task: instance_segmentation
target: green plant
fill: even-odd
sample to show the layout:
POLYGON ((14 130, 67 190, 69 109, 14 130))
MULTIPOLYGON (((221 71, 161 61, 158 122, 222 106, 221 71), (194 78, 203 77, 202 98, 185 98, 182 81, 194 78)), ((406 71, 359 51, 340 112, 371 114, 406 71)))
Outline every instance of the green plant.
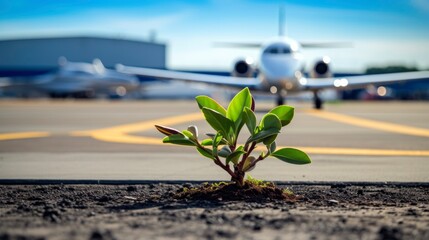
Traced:
POLYGON ((290 106, 284 105, 276 107, 263 116, 258 125, 254 111, 255 107, 255 102, 248 88, 243 88, 231 101, 227 109, 208 96, 197 96, 196 100, 207 122, 217 132, 213 134, 206 134, 210 137, 200 141, 197 127, 192 125, 186 130, 180 131, 169 127, 154 125, 161 133, 168 135, 163 139, 163 143, 167 143, 190 146, 194 146, 200 154, 212 160, 230 175, 232 181, 236 182, 239 186, 243 186, 245 173, 250 171, 255 167, 257 163, 271 156, 288 163, 297 164, 309 164, 311 161, 307 154, 297 149, 291 148, 286 148, 276 149, 275 139, 280 132, 281 128, 289 124, 293 118, 294 112, 294 108, 290 106), (243 145, 238 145, 237 141, 240 131, 245 124, 251 135, 243 145), (255 156, 251 155, 258 143, 266 145, 266 150, 255 156))
POLYGON ((271 182, 269 182, 262 180, 261 180, 254 178, 249 174, 247 174, 245 182, 246 180, 246 182, 263 188, 266 187, 273 186, 275 185, 271 182))

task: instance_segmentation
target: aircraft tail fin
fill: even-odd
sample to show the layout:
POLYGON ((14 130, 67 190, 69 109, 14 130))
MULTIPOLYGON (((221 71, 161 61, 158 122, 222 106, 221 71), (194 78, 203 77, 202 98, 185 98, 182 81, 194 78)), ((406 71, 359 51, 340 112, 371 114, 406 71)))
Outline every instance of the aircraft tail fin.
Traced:
MULTIPOLYGON (((216 47, 222 47, 241 48, 258 48, 262 47, 263 44, 260 42, 215 42, 213 45, 216 47)), ((285 34, 285 23, 284 10, 284 6, 280 5, 279 9, 278 30, 278 35, 280 36, 284 36, 285 34)))
POLYGON ((282 4, 279 8, 279 12, 278 27, 278 35, 281 36, 285 36, 285 12, 284 7, 282 4))
POLYGON ((97 58, 93 60, 93 65, 97 72, 101 73, 105 71, 105 67, 100 59, 97 58))
POLYGON ((58 59, 58 65, 61 66, 65 66, 68 62, 67 58, 63 56, 60 56, 58 59))

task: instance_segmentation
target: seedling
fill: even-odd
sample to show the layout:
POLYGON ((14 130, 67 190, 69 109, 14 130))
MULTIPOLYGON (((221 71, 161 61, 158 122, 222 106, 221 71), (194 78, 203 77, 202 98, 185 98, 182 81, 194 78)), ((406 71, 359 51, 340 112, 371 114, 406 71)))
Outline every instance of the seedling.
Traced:
POLYGON ((200 140, 197 127, 193 125, 182 131, 172 128, 163 126, 155 125, 158 130, 167 136, 163 139, 163 143, 168 143, 196 147, 197 151, 203 156, 212 160, 217 165, 223 169, 231 176, 231 180, 243 187, 245 174, 255 168, 257 163, 269 157, 273 157, 285 162, 293 164, 307 164, 312 162, 307 154, 297 149, 291 148, 286 148, 276 149, 276 144, 275 140, 280 132, 281 128, 289 124, 293 118, 294 112, 294 107, 283 105, 276 107, 263 116, 258 124, 254 111, 255 107, 255 102, 248 88, 243 88, 231 101, 227 109, 208 96, 197 96, 196 100, 208 124, 217 132, 212 134, 207 134, 208 138, 200 140), (250 133, 249 137, 243 145, 239 145, 237 142, 238 137, 245 124, 250 133), (251 155, 259 143, 265 145, 266 150, 262 151, 259 155, 251 155))

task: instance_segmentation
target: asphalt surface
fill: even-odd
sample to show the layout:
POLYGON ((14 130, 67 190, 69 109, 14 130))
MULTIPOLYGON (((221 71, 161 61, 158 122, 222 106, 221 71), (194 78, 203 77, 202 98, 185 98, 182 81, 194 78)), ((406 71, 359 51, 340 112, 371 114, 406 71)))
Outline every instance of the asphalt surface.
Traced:
MULTIPOLYGON (((54 101, 44 100, 30 101, 2 100, 0 104, 0 179, 78 179, 191 180, 227 180, 229 176, 208 159, 201 156, 192 147, 180 147, 160 143, 162 136, 152 127, 155 123, 184 129, 192 123, 200 128, 200 135, 211 131, 203 119, 195 102, 182 100, 144 101, 54 101)), ((292 146, 306 151, 312 159, 313 164, 298 166, 284 163, 274 158, 269 158, 259 163, 254 171, 249 173, 254 177, 268 180, 291 181, 378 181, 429 182, 429 104, 425 102, 343 102, 327 104, 324 111, 312 111, 309 103, 291 102, 296 108, 295 117, 292 123, 283 130, 277 141, 277 146, 292 146)), ((270 102, 257 103, 258 119, 273 106, 270 102)))

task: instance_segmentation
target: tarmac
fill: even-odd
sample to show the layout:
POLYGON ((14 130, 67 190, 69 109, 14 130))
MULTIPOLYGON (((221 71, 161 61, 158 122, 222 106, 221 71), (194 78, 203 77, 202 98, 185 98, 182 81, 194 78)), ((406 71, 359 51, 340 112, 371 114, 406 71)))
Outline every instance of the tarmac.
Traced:
MULTIPOLYGON (((0 180, 34 179, 43 180, 75 180, 79 179, 94 180, 175 180, 183 181, 228 180, 228 175, 211 161, 198 154, 194 148, 162 144, 162 135, 154 129, 153 124, 165 125, 185 130, 189 124, 199 126, 200 138, 205 133, 212 132, 204 120, 195 102, 190 100, 109 101, 105 100, 83 101, 63 100, 59 101, 41 100, 1 100, 0 105, 0 180)), ((296 107, 295 117, 291 124, 283 129, 277 140, 277 145, 298 148, 308 153, 312 160, 312 165, 293 165, 271 158, 261 161, 250 174, 255 178, 278 181, 340 181, 363 182, 429 182, 429 104, 425 102, 402 102, 384 101, 382 102, 338 102, 326 104, 323 111, 312 110, 310 102, 289 102, 296 107)), ((257 115, 258 119, 274 105, 270 102, 257 103, 257 115)))

